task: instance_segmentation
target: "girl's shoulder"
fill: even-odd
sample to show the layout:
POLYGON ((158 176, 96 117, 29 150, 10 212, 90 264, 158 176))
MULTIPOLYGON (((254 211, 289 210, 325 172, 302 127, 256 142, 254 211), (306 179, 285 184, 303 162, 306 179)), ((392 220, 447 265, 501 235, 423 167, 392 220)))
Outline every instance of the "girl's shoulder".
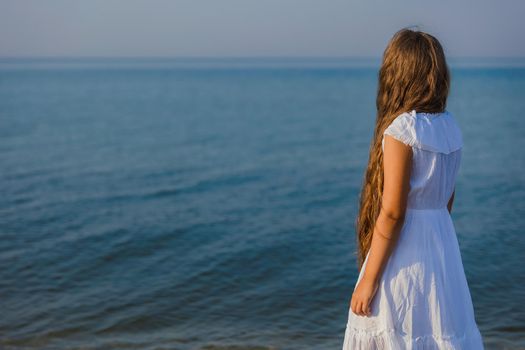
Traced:
MULTIPOLYGON (((443 153, 447 154, 463 147, 463 139, 461 130, 452 113, 447 110, 441 113, 431 113, 419 112, 413 111, 403 113, 397 116, 385 130, 383 135, 389 135, 404 143, 413 147, 429 151, 443 153)), ((384 149, 384 136, 382 142, 384 149)))

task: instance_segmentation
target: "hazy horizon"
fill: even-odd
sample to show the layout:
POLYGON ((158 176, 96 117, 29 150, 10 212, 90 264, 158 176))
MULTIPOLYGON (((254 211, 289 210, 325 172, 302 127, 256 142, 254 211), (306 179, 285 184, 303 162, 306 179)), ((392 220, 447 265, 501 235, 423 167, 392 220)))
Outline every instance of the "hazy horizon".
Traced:
POLYGON ((262 2, 251 0, 196 1, 192 0, 99 0, 85 1, 51 0, 43 2, 34 0, 0 0, 0 57, 145 57, 149 58, 234 57, 380 57, 391 36, 402 27, 412 27, 435 35, 443 45, 447 57, 525 57, 525 46, 522 39, 525 27, 522 15, 525 11, 525 3, 515 0, 501 2, 464 0, 422 4, 415 0, 394 3, 386 0, 375 0, 366 2, 337 0, 321 3, 315 0, 269 0, 262 2))
MULTIPOLYGON (((141 57, 79 56, 16 57, 0 57, 0 69, 58 68, 137 68, 154 69, 219 68, 245 69, 256 68, 275 68, 350 69, 358 68, 371 69, 376 69, 381 65, 382 57, 362 56, 234 56, 184 56, 172 57, 166 56, 162 57, 146 56, 141 57)), ((455 57, 447 56, 447 62, 450 69, 475 68, 488 68, 519 69, 525 68, 525 57, 455 57)))
MULTIPOLYGON (((144 55, 128 56, 93 55, 33 55, 0 55, 0 59, 149 59, 153 60, 158 59, 160 60, 165 59, 201 59, 205 60, 222 59, 314 59, 339 60, 348 59, 371 60, 376 59, 380 60, 382 56, 368 56, 350 55, 344 56, 312 55, 308 56, 298 55, 237 55, 209 56, 203 55, 199 56, 195 55, 163 56, 144 55)), ((466 55, 462 56, 458 56, 446 55, 447 59, 471 59, 518 60, 525 59, 525 56, 470 56, 466 55)))

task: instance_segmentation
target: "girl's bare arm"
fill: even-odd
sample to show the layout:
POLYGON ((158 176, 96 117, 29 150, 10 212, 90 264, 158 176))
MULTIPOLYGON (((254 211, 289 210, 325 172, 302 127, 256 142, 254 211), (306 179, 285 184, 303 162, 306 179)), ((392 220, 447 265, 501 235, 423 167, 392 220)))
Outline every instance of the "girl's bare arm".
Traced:
POLYGON ((361 315, 366 315, 371 313, 369 305, 376 291, 378 282, 397 240, 400 231, 403 225, 410 183, 409 183, 412 160, 412 148, 386 134, 385 139, 383 159, 384 169, 384 181, 382 206, 374 228, 370 250, 364 273, 360 283, 356 287, 352 296, 351 307, 354 313, 361 315))
POLYGON ((382 207, 375 225, 373 235, 371 248, 365 272, 367 278, 373 280, 379 279, 397 239, 404 222, 409 186, 410 173, 412 162, 412 151, 411 147, 385 134, 385 140, 383 160, 384 166, 384 182, 382 202, 382 207))

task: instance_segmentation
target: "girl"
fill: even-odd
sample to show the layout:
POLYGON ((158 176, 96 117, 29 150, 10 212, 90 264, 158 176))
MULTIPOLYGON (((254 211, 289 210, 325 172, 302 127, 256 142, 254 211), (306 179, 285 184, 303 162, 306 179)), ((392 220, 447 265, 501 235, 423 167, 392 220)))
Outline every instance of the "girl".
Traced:
POLYGON ((424 32, 403 28, 395 34, 386 47, 379 73, 379 83, 376 103, 377 117, 364 184, 361 194, 359 215, 356 222, 357 230, 359 276, 351 298, 343 350, 370 349, 400 350, 409 349, 459 349, 472 350, 483 349, 482 338, 476 323, 470 292, 467 283, 454 226, 450 215, 455 191, 455 181, 461 159, 462 133, 452 114, 445 108, 450 84, 450 75, 442 47, 435 37, 424 32))

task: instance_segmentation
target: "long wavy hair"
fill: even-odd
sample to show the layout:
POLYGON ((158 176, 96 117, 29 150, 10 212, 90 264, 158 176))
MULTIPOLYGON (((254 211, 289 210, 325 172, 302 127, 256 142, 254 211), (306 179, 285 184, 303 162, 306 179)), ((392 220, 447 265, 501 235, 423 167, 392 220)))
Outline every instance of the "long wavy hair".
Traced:
POLYGON ((383 54, 382 62, 378 76, 378 86, 376 102, 377 113, 374 132, 369 151, 369 157, 359 201, 359 212, 356 220, 357 246, 357 263, 360 271, 370 247, 374 226, 380 211, 383 191, 383 154, 381 145, 384 131, 393 120, 400 114, 414 109, 418 112, 436 113, 445 111, 450 82, 450 74, 442 46, 435 37, 427 33, 405 27, 395 33, 389 42, 383 54))

